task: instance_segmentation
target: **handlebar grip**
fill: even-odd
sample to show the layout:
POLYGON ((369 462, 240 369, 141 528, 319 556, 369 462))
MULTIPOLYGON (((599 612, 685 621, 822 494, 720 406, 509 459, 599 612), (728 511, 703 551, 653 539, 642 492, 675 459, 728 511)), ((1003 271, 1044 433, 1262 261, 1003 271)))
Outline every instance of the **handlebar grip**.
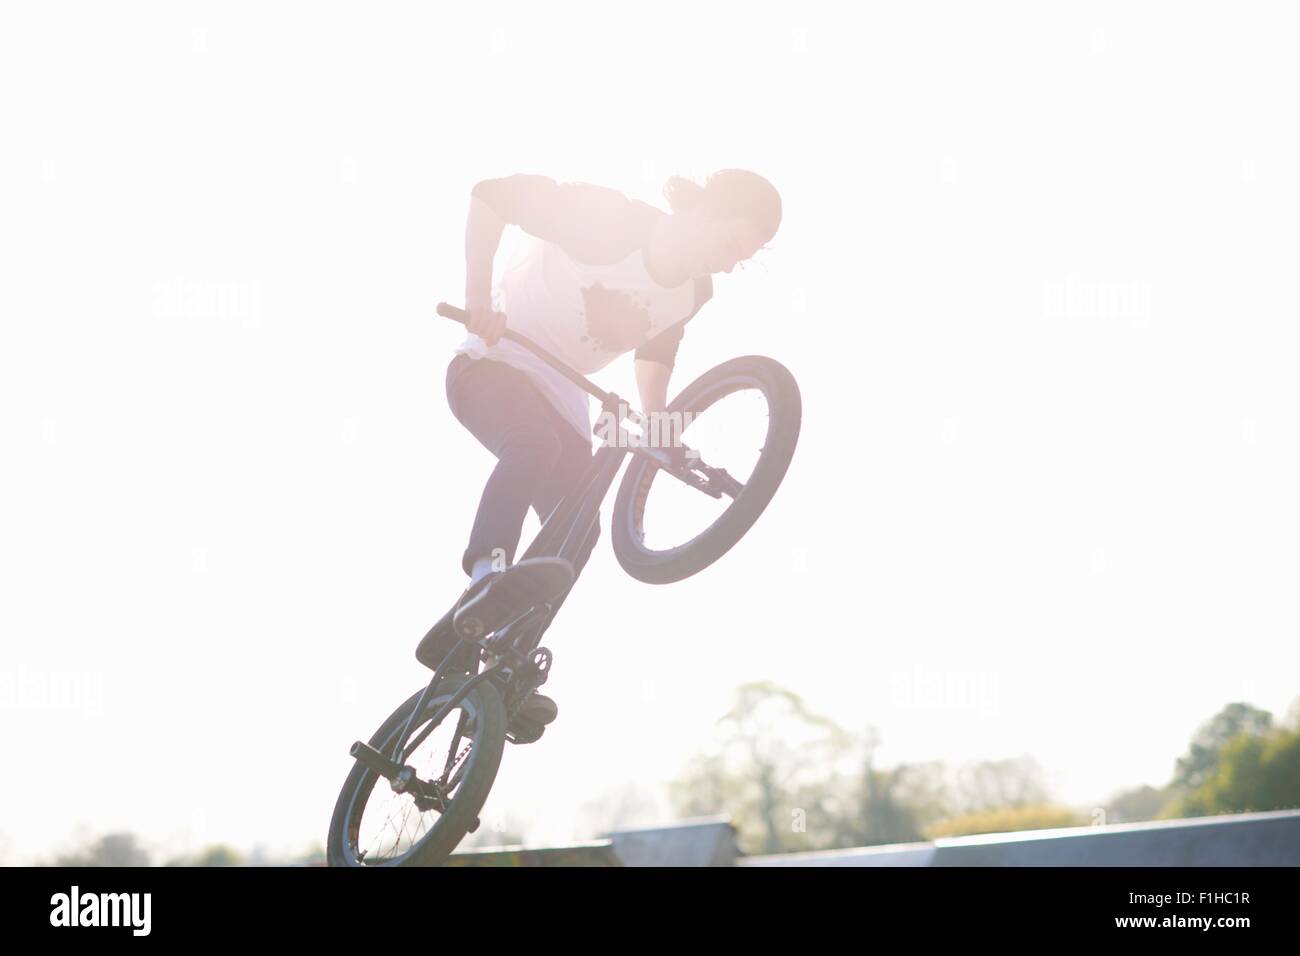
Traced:
POLYGON ((464 325, 468 323, 471 314, 467 311, 456 307, 444 302, 438 304, 436 310, 439 315, 451 319, 464 325))

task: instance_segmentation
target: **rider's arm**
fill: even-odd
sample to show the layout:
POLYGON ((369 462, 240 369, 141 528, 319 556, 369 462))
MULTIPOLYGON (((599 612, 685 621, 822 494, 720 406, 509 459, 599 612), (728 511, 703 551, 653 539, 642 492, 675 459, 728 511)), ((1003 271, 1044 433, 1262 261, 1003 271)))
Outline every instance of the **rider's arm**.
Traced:
POLYGON ((634 366, 642 410, 648 414, 663 410, 667 402, 666 393, 669 380, 679 345, 684 333, 685 320, 671 326, 652 339, 636 349, 634 366))
POLYGON ((647 414, 662 411, 667 403, 667 388, 671 374, 672 367, 653 360, 636 359, 635 364, 635 372, 642 410, 647 414))
POLYGON ((472 196, 465 234, 466 276, 465 307, 470 314, 466 325, 470 332, 478 335, 489 345, 494 345, 505 329, 505 316, 492 310, 491 289, 494 260, 506 223, 488 204, 478 197, 472 196))
POLYGON ((486 308, 490 305, 493 263, 506 223, 488 203, 472 194, 465 235, 466 275, 465 303, 467 309, 486 308))
POLYGON ((619 191, 582 182, 558 182, 546 176, 520 173, 500 178, 481 180, 472 191, 472 196, 488 205, 502 221, 516 225, 533 236, 558 244, 578 261, 594 264, 609 264, 621 261, 643 244, 653 226, 654 210, 645 204, 633 202, 619 191))
POLYGON ((666 405, 666 390, 686 323, 692 319, 712 296, 712 276, 702 276, 695 279, 695 304, 692 313, 684 319, 668 328, 635 350, 635 372, 643 410, 647 413, 663 410, 666 405))

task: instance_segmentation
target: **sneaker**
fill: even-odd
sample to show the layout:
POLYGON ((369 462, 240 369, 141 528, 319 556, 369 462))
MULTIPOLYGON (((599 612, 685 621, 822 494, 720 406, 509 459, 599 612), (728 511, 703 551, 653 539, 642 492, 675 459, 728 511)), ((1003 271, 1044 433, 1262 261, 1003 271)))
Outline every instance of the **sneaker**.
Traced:
POLYGON ((439 619, 420 641, 415 654, 417 660, 431 670, 435 670, 453 648, 460 644, 459 653, 448 665, 449 670, 469 671, 476 670, 479 657, 479 650, 472 645, 462 644, 454 629, 453 623, 454 615, 468 591, 439 619))
POLYGON ((459 602, 452 621, 456 633, 465 638, 475 640, 492 633, 536 605, 560 596, 570 587, 574 579, 573 566, 566 560, 552 556, 522 560, 503 571, 490 573, 471 586, 459 602))
POLYGON ((543 725, 535 724, 518 718, 511 726, 507 736, 507 741, 517 745, 533 743, 540 739, 547 728, 543 725))
POLYGON ((428 632, 421 640, 416 650, 416 659, 431 670, 435 670, 457 640, 452 625, 452 621, 457 605, 453 605, 428 632))
POLYGON ((526 744, 534 742, 542 736, 548 724, 556 718, 558 711, 554 700, 534 690, 524 700, 508 726, 508 738, 515 744, 526 744))
POLYGON ((558 708, 555 702, 549 697, 533 690, 522 702, 515 716, 516 721, 520 719, 536 724, 546 725, 554 721, 558 715, 558 708))
MULTIPOLYGON (((524 744, 534 742, 541 737, 546 725, 554 721, 558 713, 558 708, 552 699, 533 690, 524 700, 506 730, 515 744, 524 744)), ((470 717, 461 732, 466 736, 471 738, 477 730, 475 719, 470 717)))

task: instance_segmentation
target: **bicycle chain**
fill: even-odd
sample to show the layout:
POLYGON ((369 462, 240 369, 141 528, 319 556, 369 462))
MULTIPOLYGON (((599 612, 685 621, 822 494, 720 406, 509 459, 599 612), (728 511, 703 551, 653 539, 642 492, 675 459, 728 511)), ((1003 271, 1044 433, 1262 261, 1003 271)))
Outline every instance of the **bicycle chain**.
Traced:
POLYGON ((457 756, 452 766, 453 773, 459 766, 462 760, 465 758, 472 748, 473 744, 472 740, 457 756))

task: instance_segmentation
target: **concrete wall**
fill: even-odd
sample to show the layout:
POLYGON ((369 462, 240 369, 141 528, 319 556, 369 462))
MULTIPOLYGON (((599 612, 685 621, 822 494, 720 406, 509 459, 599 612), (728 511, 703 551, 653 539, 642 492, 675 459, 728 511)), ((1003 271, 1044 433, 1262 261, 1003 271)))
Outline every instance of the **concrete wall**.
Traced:
POLYGON ((929 843, 887 845, 828 851, 744 857, 737 861, 737 866, 796 866, 837 867, 892 866, 922 867, 931 865, 936 849, 929 843))
POLYGON ((1011 834, 957 838, 937 841, 934 866, 1300 866, 1300 811, 1279 811, 1264 813, 1245 814, 1011 834))
POLYGON ((739 866, 1280 866, 1300 866, 1300 810, 1279 811, 1105 826, 1053 829, 941 839, 929 844, 902 844, 815 853, 742 858, 739 866))
POLYGON ((481 849, 454 853, 448 861, 449 866, 634 866, 697 867, 733 866, 738 856, 735 830, 725 817, 712 817, 678 822, 671 826, 624 829, 611 832, 603 840, 563 847, 545 848, 502 847, 481 849))
POLYGON ((515 846, 487 848, 453 853, 445 865, 453 867, 552 867, 575 866, 591 867, 622 866, 622 862, 615 853, 611 841, 603 841, 550 848, 526 848, 515 846))
POLYGON ((1300 866, 1300 809, 1167 821, 1017 832, 942 839, 929 843, 899 844, 820 852, 748 857, 738 855, 734 829, 724 817, 685 821, 675 825, 614 831, 604 840, 566 847, 527 849, 517 847, 495 848, 454 854, 448 866, 660 866, 673 867, 762 866, 1300 866))

